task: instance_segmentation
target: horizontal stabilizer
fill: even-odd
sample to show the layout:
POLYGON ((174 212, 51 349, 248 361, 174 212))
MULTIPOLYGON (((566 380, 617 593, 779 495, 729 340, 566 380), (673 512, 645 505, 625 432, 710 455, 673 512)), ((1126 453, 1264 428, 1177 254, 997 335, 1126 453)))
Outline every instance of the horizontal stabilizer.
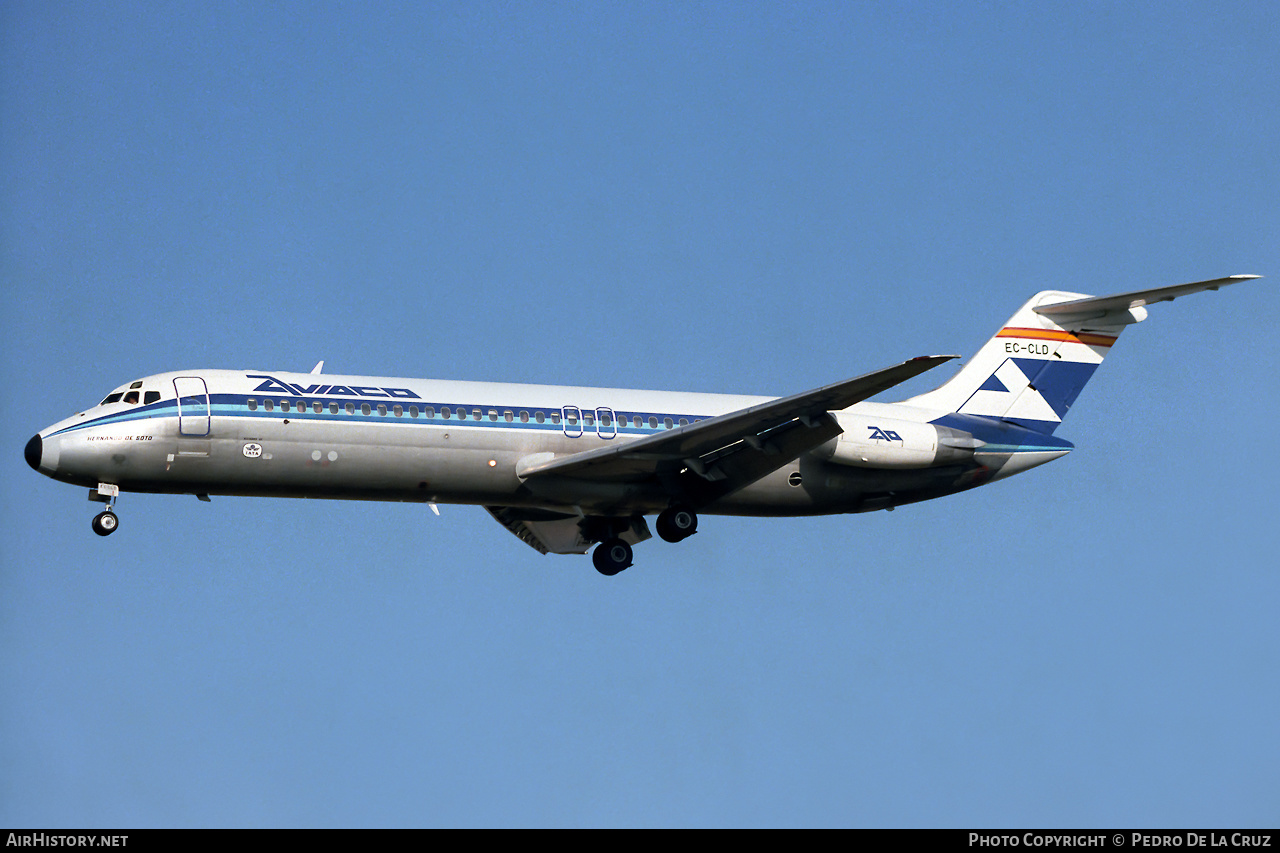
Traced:
POLYGON ((1038 314, 1049 317, 1059 323, 1098 318, 1111 314, 1119 314, 1154 303, 1173 300, 1179 297, 1207 290, 1215 290, 1228 285, 1261 277, 1256 275, 1235 275, 1228 277, 1193 283, 1144 290, 1099 297, 1091 297, 1038 306, 1033 309, 1038 314))

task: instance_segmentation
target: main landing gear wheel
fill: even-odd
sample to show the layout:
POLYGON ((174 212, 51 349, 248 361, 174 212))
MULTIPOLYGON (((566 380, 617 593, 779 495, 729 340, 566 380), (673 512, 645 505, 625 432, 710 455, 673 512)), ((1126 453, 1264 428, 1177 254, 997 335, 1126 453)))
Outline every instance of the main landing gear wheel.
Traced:
POLYGON ((697 517, 694 511, 684 506, 677 505, 669 508, 659 514, 656 524, 657 534, 665 541, 675 543, 683 540, 697 532, 697 517))
POLYGON ((600 573, 609 576, 613 576, 632 565, 633 554, 631 546, 620 538, 613 538, 600 543, 592 553, 593 564, 600 573))
POLYGON ((95 533, 101 536, 107 536, 114 532, 117 528, 119 523, 118 518, 112 511, 108 510, 96 515, 91 523, 92 528, 95 533))

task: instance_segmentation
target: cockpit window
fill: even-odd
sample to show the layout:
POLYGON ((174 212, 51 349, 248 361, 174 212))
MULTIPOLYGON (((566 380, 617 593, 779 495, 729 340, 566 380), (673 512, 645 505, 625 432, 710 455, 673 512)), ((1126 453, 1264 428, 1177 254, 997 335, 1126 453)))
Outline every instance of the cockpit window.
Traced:
POLYGON ((151 404, 159 401, 161 394, 157 391, 146 391, 144 394, 144 404, 151 404))
POLYGON ((139 391, 128 391, 124 397, 123 402, 127 404, 137 404, 139 401, 139 391))
POLYGON ((141 388, 143 384, 143 380, 139 380, 130 384, 129 389, 137 389, 141 388))
POLYGON ((106 405, 120 401, 123 395, 122 393, 117 392, 107 396, 99 405, 106 405))

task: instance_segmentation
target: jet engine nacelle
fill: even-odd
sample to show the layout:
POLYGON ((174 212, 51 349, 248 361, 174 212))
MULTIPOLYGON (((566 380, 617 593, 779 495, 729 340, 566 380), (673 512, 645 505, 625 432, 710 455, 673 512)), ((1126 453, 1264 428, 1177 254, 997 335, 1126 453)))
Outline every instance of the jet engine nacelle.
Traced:
POLYGON ((967 433, 944 426, 879 417, 834 413, 844 433, 819 448, 817 453, 836 463, 859 467, 890 468, 922 468, 968 460, 984 443, 967 433))

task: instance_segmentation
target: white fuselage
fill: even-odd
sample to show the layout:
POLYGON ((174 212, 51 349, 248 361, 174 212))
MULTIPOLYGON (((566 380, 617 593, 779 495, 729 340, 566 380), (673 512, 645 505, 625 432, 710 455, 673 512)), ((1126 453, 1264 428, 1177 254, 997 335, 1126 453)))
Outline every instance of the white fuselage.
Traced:
MULTIPOLYGON (((58 479, 91 487, 109 482, 123 491, 389 500, 555 508, 614 516, 659 512, 671 498, 651 483, 560 481, 553 478, 528 484, 520 476, 523 461, 572 454, 650 435, 771 400, 766 397, 615 389, 245 371, 201 370, 159 374, 117 389, 104 403, 41 431, 37 469, 58 479)), ((1013 441, 968 448, 944 441, 952 430, 929 423, 943 414, 896 404, 862 403, 835 414, 844 435, 701 509, 712 514, 802 515, 879 509, 968 488, 1063 455, 1071 446, 1058 440, 1054 447, 1033 447, 1013 441)))

